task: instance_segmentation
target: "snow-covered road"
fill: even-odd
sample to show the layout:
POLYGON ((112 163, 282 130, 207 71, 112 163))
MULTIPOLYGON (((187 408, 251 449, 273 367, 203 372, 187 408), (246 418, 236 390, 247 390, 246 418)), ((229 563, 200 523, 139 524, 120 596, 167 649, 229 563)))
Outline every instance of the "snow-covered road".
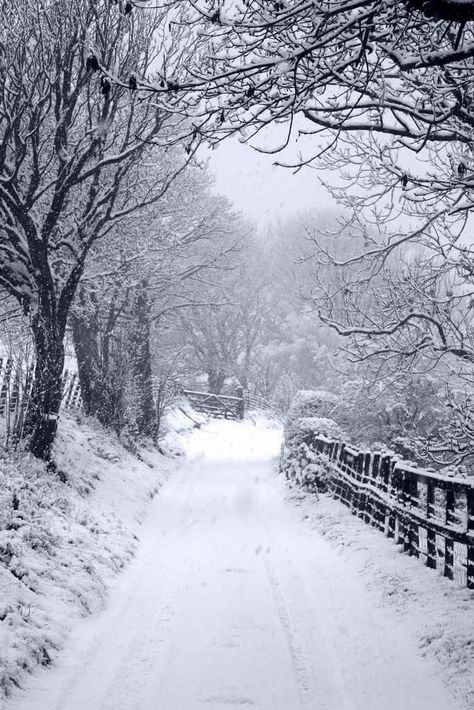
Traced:
POLYGON ((372 606, 370 594, 329 544, 308 528, 285 498, 284 487, 274 472, 281 434, 277 429, 260 429, 250 424, 216 422, 193 434, 189 444, 189 461, 170 479, 154 502, 143 528, 137 557, 113 587, 107 611, 82 622, 56 666, 29 679, 27 690, 7 706, 14 710, 223 710, 246 707, 261 710, 453 710, 459 708, 427 662, 419 658, 414 642, 379 609, 372 606))

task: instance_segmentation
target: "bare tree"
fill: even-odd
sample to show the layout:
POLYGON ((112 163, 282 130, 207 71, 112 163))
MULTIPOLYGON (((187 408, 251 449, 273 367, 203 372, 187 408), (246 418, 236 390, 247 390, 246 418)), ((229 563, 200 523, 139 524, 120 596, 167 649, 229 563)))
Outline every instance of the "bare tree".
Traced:
MULTIPOLYGON (((202 166, 190 165, 173 183, 157 205, 141 211, 139 217, 122 223, 119 230, 95 246, 72 310, 71 317, 83 402, 86 412, 96 416, 104 423, 120 429, 127 425, 139 435, 156 436, 156 419, 153 402, 156 392, 155 381, 161 377, 163 356, 157 344, 161 331, 175 315, 203 300, 202 290, 207 288, 205 281, 226 266, 238 244, 242 227, 226 200, 210 193, 210 176, 202 166), (132 417, 133 423, 124 414, 126 409, 132 417), (125 244, 123 239, 124 230, 128 236, 125 244)), ((181 345, 178 338, 174 342, 173 361, 181 345)))
MULTIPOLYGON (((286 126, 286 138, 270 150, 276 153, 287 145, 293 132, 305 135, 305 151, 294 164, 335 170, 347 180, 333 192, 347 209, 344 229, 353 235, 349 257, 339 258, 326 244, 316 244, 320 275, 332 268, 330 280, 321 275, 315 294, 321 319, 353 343, 352 352, 359 359, 371 358, 381 378, 395 370, 413 374, 434 367, 441 360, 470 386, 473 359, 472 332, 473 248, 464 230, 473 208, 474 164, 473 144, 474 132, 474 2, 462 0, 417 0, 302 2, 251 0, 245 3, 166 2, 176 39, 187 38, 177 55, 173 50, 157 81, 147 83, 156 104, 192 115, 191 144, 203 134, 215 141, 238 131, 255 144, 266 127, 277 122, 286 126)), ((460 413, 469 409, 461 405, 453 409, 460 413)))
MULTIPOLYGON (((176 37, 157 81, 147 85, 157 98, 175 106, 180 104, 202 121, 194 125, 197 131, 236 130, 247 124, 258 130, 274 121, 291 120, 300 113, 316 131, 323 129, 378 132, 414 143, 456 141, 470 143, 470 83, 466 78, 474 56, 473 3, 463 1, 427 2, 420 0, 391 0, 381 3, 376 0, 322 2, 268 2, 256 0, 226 6, 219 2, 193 2, 170 0, 164 4, 172 21, 168 29, 176 37), (201 102, 203 91, 208 102, 201 102)), ((156 3, 138 2, 143 8, 156 3)))
POLYGON ((234 259, 228 261, 227 268, 217 275, 216 281, 203 286, 202 293, 204 304, 181 312, 181 326, 185 339, 186 347, 183 353, 188 370, 193 376, 206 374, 209 391, 216 393, 221 391, 227 379, 232 379, 248 390, 254 390, 259 348, 270 338, 275 326, 275 308, 271 301, 271 285, 267 265, 263 260, 263 254, 257 235, 249 234, 241 242, 241 248, 234 259))
POLYGON ((49 459, 59 410, 64 352, 63 341, 68 315, 91 248, 125 217, 157 200, 166 189, 177 165, 164 162, 151 178, 147 169, 140 175, 133 171, 138 161, 153 161, 153 141, 166 141, 166 132, 171 126, 168 115, 141 101, 135 90, 135 75, 147 76, 159 51, 160 16, 155 12, 144 17, 125 11, 123 5, 93 0, 28 0, 1 3, 0 69, 0 284, 19 304, 30 321, 35 346, 36 362, 31 403, 27 424, 30 435, 30 450, 38 457, 49 459), (126 86, 113 85, 98 69, 104 63, 128 78, 126 86))

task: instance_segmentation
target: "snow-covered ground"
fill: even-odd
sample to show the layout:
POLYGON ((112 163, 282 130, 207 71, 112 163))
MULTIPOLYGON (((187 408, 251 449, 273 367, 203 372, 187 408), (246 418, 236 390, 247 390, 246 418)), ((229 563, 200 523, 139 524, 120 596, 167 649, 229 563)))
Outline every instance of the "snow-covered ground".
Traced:
MULTIPOLYGON (((383 602, 377 589, 369 589, 357 567, 366 552, 368 559, 374 551, 351 545, 347 554, 338 536, 329 541, 316 528, 326 523, 338 529, 338 512, 327 504, 304 498, 294 501, 275 471, 282 431, 246 423, 216 421, 194 432, 186 444, 188 459, 155 497, 142 529, 138 554, 122 575, 115 580, 106 611, 81 621, 55 667, 36 673, 6 706, 10 710, 223 710, 232 707, 250 707, 262 710, 458 710, 469 706, 446 689, 438 663, 431 657, 422 658, 412 617, 383 602)), ((406 559, 411 580, 417 580, 419 596, 428 571, 406 559)), ((449 604, 453 597, 443 600, 447 586, 433 575, 440 606, 449 604)), ((392 552, 391 544, 379 535, 372 547, 392 552)), ((361 521, 346 521, 352 533, 361 521)), ((377 569, 370 568, 365 577, 377 578, 377 569)), ((339 505, 343 520, 347 512, 339 505)))
POLYGON ((71 628, 81 622, 83 617, 102 608, 107 595, 107 585, 133 556, 145 510, 175 464, 154 449, 144 450, 139 458, 127 451, 113 435, 91 422, 63 414, 54 454, 60 472, 54 473, 28 454, 3 454, 0 459, 0 699, 14 687, 23 684, 26 673, 35 669, 37 664, 48 665, 57 658, 71 628))

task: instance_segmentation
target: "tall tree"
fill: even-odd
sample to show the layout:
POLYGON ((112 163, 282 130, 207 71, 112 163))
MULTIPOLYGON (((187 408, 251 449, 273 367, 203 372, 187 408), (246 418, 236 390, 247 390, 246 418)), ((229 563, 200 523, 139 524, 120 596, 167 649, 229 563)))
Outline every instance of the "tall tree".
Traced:
MULTIPOLYGON (((119 429, 126 424, 139 435, 154 435, 156 426, 152 403, 163 357, 156 345, 162 330, 174 315, 203 300, 206 279, 213 279, 216 273, 225 267, 239 242, 241 225, 226 200, 210 193, 210 175, 203 166, 195 164, 179 175, 157 204, 141 211, 139 219, 127 220, 105 240, 95 246, 71 314, 71 319, 84 407, 88 414, 95 415, 105 424, 112 425, 119 429), (124 414, 125 408, 134 419, 131 423, 124 414), (126 402, 125 398, 133 398, 133 408, 126 402), (124 370, 124 350, 129 372, 124 370)), ((181 346, 178 335, 173 344, 172 360, 181 346)))
POLYGON ((138 99, 135 76, 147 76, 159 54, 160 18, 156 10, 145 17, 130 11, 130 7, 101 0, 45 0, 1 1, 0 6, 0 199, 0 284, 17 300, 31 324, 36 357, 32 397, 28 420, 31 453, 49 459, 61 400, 61 379, 64 360, 64 335, 69 312, 92 245, 105 236, 120 220, 158 199, 169 183, 176 166, 164 164, 151 178, 147 170, 140 174, 132 172, 139 161, 153 161, 153 141, 166 142, 166 132, 173 129, 167 114, 138 99), (100 66, 112 67, 127 79, 124 85, 115 85, 99 70, 100 66))

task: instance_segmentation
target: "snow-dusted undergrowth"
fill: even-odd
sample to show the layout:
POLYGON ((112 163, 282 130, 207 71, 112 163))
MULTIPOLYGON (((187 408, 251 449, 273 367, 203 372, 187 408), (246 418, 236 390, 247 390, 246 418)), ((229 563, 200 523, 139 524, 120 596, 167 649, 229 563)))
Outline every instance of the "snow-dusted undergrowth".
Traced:
MULTIPOLYGON (((147 504, 159 488, 173 464, 172 460, 159 454, 156 449, 142 450, 137 457, 125 449, 115 437, 92 422, 64 415, 61 421, 55 454, 60 475, 47 471, 44 465, 28 455, 3 455, 0 459, 0 696, 22 683, 22 676, 37 664, 48 664, 61 647, 69 629, 77 619, 103 606, 109 580, 132 558, 147 504)), ((177 447, 179 442, 173 428, 185 433, 192 428, 192 422, 182 414, 183 422, 174 414, 166 426, 177 447)))

